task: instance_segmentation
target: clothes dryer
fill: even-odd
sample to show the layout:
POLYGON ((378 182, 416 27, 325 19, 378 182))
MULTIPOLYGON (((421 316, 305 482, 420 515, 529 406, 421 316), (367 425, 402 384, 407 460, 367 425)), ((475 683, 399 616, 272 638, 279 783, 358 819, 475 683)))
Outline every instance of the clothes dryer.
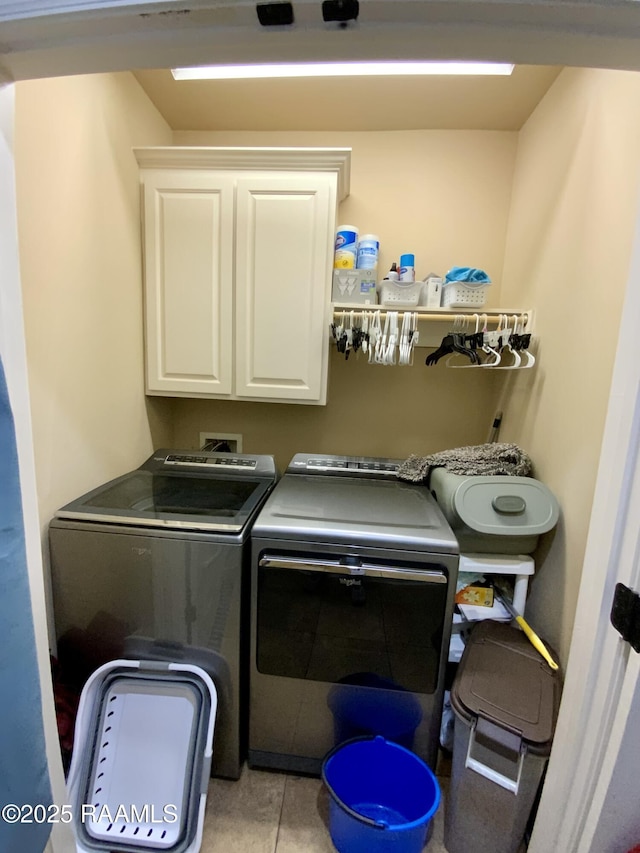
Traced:
POLYGON ((395 477, 399 463, 393 460, 297 454, 261 510, 252 530, 252 567, 249 764, 317 775, 326 752, 348 737, 376 733, 407 746, 435 767, 458 564, 458 542, 427 488, 406 483, 395 477))

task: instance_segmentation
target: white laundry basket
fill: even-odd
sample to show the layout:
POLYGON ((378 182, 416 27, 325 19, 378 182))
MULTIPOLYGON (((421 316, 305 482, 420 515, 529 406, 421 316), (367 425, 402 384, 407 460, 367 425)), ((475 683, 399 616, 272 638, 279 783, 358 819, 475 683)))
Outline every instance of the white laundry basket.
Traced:
POLYGON ((154 849, 170 853, 196 853, 200 848, 211 762, 217 702, 216 688, 207 673, 195 665, 117 660, 106 664, 94 672, 83 689, 77 716, 73 754, 68 783, 78 853, 95 853, 99 851, 131 853, 154 849))
POLYGON ((407 283, 394 281, 385 279, 381 282, 380 301, 383 306, 396 307, 414 307, 418 305, 424 283, 420 281, 407 283))
POLYGON ((442 288, 442 303, 443 307, 456 308, 476 308, 481 307, 485 304, 489 283, 479 283, 452 281, 448 282, 444 281, 442 288))

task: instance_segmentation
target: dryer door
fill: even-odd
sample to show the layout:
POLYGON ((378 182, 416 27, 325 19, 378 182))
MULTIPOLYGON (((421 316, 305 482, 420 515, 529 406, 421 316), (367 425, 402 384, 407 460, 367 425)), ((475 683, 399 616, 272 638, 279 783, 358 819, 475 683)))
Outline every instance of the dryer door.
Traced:
POLYGON ((252 604, 252 641, 249 760, 252 764, 317 774, 323 758, 337 743, 362 734, 378 734, 412 749, 429 763, 435 763, 451 612, 452 575, 456 565, 432 556, 414 561, 372 550, 357 556, 331 546, 318 551, 288 550, 274 542, 268 547, 254 549, 252 604))
POLYGON ((256 667, 266 674, 336 683, 364 672, 382 678, 401 689, 422 693, 433 693, 437 685, 447 592, 447 574, 437 565, 390 564, 374 560, 324 558, 266 553, 259 560, 256 667))

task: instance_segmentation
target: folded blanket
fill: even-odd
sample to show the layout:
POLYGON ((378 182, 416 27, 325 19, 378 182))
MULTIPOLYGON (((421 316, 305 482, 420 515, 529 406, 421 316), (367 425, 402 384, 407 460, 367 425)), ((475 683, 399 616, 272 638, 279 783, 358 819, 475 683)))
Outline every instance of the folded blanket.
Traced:
POLYGON ((463 475, 493 476, 497 475, 520 476, 528 476, 531 470, 531 460, 517 445, 506 443, 488 443, 483 445, 466 446, 443 451, 424 457, 412 455, 400 465, 397 476, 401 479, 413 482, 427 482, 432 470, 437 467, 444 467, 452 473, 463 475))

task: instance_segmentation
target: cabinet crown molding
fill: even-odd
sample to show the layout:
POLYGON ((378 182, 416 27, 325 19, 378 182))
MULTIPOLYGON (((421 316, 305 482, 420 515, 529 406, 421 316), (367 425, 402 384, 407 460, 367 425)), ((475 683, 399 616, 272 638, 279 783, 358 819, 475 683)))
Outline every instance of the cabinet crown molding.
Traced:
POLYGON ((351 148, 251 147, 232 147, 170 146, 168 147, 146 147, 132 149, 141 168, 229 169, 249 169, 291 171, 313 171, 336 172, 338 177, 338 200, 343 200, 350 192, 350 170, 351 148))

